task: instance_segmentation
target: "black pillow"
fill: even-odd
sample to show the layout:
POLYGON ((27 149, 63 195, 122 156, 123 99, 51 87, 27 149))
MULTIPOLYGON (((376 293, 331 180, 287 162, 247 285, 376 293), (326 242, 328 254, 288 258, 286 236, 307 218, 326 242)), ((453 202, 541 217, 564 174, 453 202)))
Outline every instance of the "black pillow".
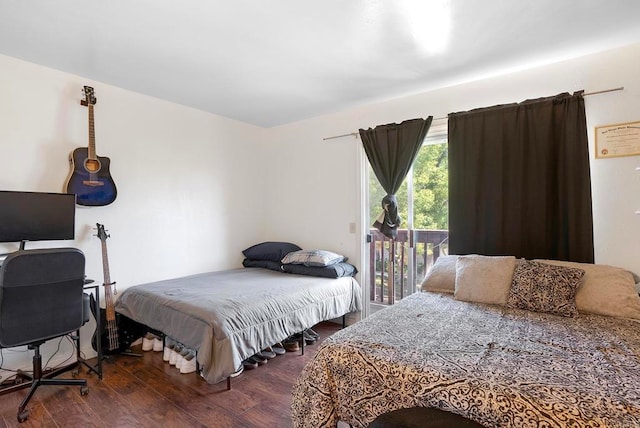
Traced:
POLYGON ((332 278, 355 276, 358 272, 355 266, 345 262, 340 262, 332 265, 319 267, 317 266, 307 266, 299 264, 283 264, 282 269, 284 272, 303 275, 332 278))
POLYGON ((279 261, 275 262, 271 260, 261 260, 243 259, 243 266, 248 268, 255 267, 268 269, 282 272, 281 268, 282 264, 279 261))
POLYGON ((264 242, 252 246, 242 251, 243 255, 247 258, 253 260, 269 260, 277 262, 280 262, 289 252, 302 250, 301 248, 293 243, 285 242, 264 242))

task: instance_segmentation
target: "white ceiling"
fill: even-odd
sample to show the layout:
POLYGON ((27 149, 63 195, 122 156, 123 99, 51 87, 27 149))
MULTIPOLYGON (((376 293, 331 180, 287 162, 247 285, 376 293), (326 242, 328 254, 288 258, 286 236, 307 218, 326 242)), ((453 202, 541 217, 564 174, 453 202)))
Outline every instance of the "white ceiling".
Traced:
POLYGON ((0 53, 263 127, 275 126, 371 102, 406 95, 508 71, 640 42, 640 0, 331 0, 181 0, 0 0, 0 53))

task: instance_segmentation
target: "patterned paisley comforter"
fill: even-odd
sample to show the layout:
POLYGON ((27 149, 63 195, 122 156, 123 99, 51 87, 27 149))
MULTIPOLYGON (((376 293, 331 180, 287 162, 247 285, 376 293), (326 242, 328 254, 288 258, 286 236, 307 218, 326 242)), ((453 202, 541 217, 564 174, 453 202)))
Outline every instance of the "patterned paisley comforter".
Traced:
POLYGON ((418 293, 327 338, 312 361, 304 369, 293 389, 292 416, 295 427, 335 427, 339 419, 356 427, 364 427, 379 415, 395 409, 415 406, 436 407, 459 414, 490 427, 640 427, 640 324, 629 320, 591 315, 569 318, 501 307, 455 301, 452 296, 432 293, 418 293))

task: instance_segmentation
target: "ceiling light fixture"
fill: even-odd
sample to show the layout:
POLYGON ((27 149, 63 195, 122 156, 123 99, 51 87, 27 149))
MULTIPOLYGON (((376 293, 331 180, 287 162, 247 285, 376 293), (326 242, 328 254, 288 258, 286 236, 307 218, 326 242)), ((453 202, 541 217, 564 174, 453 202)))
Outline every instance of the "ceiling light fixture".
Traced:
POLYGON ((405 18, 408 23, 411 34, 418 45, 422 49, 428 53, 433 54, 441 53, 445 51, 448 45, 451 31, 451 5, 449 0, 403 0, 398 3, 405 18))

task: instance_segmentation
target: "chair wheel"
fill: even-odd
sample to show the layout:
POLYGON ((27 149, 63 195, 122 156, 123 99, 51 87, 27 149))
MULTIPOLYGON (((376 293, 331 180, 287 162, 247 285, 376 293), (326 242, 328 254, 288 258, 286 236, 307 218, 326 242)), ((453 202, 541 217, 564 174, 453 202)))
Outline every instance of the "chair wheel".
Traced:
POLYGON ((23 411, 18 413, 17 418, 18 422, 21 423, 27 420, 29 414, 30 413, 26 410, 23 411))
POLYGON ((81 397, 82 396, 84 396, 88 394, 89 393, 89 389, 88 386, 82 386, 80 390, 81 397))

